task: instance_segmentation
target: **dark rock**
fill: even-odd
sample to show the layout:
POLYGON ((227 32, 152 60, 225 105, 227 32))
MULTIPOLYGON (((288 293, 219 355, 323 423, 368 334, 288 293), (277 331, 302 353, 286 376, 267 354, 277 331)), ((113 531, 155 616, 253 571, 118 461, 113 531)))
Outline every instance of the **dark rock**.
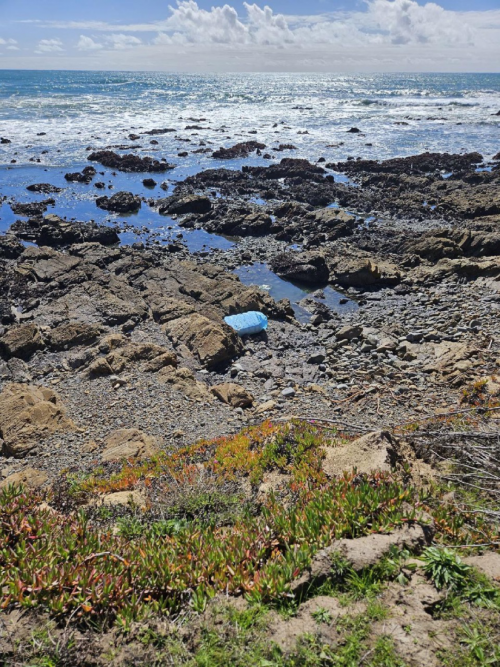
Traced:
POLYGON ((318 253, 306 252, 302 253, 292 252, 279 254, 273 258, 270 264, 273 271, 282 278, 299 282, 311 284, 327 283, 329 276, 329 271, 327 265, 323 256, 318 253))
POLYGON ((361 131, 361 130, 355 127, 352 127, 346 132, 351 133, 360 133, 361 131))
POLYGON ((423 258, 434 262, 446 257, 451 258, 455 258, 462 255, 462 250, 454 241, 444 236, 425 236, 417 241, 409 244, 405 248, 407 252, 415 254, 423 258))
POLYGON ((33 192, 47 194, 58 193, 62 191, 62 188, 57 187, 53 185, 46 183, 42 183, 38 184, 34 184, 27 186, 26 190, 33 192))
POLYGON ((292 144, 281 144, 277 147, 273 148, 274 151, 281 152, 287 150, 297 150, 297 147, 292 144))
POLYGON ((432 172, 441 171, 452 172, 461 169, 467 169, 473 165, 483 163, 483 157, 478 153, 459 154, 427 153, 405 158, 395 158, 379 162, 372 160, 355 160, 334 164, 328 166, 338 171, 354 174, 366 172, 370 173, 387 173, 404 175, 415 174, 425 175, 432 172))
POLYGON ((89 184, 92 180, 96 173, 95 167, 88 166, 83 169, 81 173, 79 172, 69 173, 65 174, 65 179, 70 182, 77 182, 85 184, 89 184))
POLYGON ((76 243, 95 242, 105 245, 110 245, 120 242, 116 230, 110 227, 101 226, 93 222, 83 222, 62 220, 59 216, 51 214, 41 219, 31 219, 26 222, 17 221, 11 228, 20 238, 33 241, 40 245, 53 246, 70 245, 76 243))
POLYGON ((167 325, 169 335, 180 343, 186 346, 197 358, 202 365, 207 368, 214 368, 241 354, 243 347, 241 341, 235 332, 223 322, 216 322, 196 313, 186 317, 174 320, 167 325))
POLYGON ((92 152, 87 159, 98 162, 104 166, 113 169, 125 172, 146 172, 161 173, 172 169, 176 166, 169 163, 156 160, 148 156, 144 157, 140 157, 132 154, 120 155, 108 150, 92 152))
POLYGON ((202 214, 207 213, 211 210, 212 206, 210 199, 208 197, 199 195, 189 195, 185 196, 175 196, 158 201, 159 209, 160 214, 184 214, 189 213, 202 214))
POLYGON ((1 137, 0 140, 0 144, 8 144, 12 143, 11 140, 7 139, 8 138, 1 137))
POLYGON ((157 184, 157 183, 154 179, 150 178, 147 178, 142 181, 144 186, 150 188, 154 188, 157 184))
POLYGON ((50 349, 57 351, 64 350, 77 346, 87 345, 95 341, 101 332, 98 326, 77 322, 72 322, 52 329, 47 335, 47 343, 50 349))
POLYGON ((255 141, 249 141, 247 142, 239 143, 229 148, 224 148, 222 147, 218 150, 213 152, 212 157, 216 159, 232 159, 246 157, 252 152, 266 148, 265 144, 255 141))
POLYGON ((259 178, 276 180, 283 178, 295 178, 299 177, 305 179, 317 180, 319 176, 322 180, 322 175, 326 173, 323 168, 313 164, 304 159, 285 158, 277 165, 272 165, 268 167, 252 167, 244 166, 241 172, 250 174, 253 178, 259 178))
POLYGON ((218 210, 214 211, 210 219, 205 219, 203 224, 206 230, 211 232, 229 234, 235 236, 259 236, 264 235, 270 232, 273 224, 272 219, 269 215, 253 211, 249 209, 246 211, 231 211, 221 215, 218 210))
POLYGON ((26 216, 39 216, 43 214, 47 209, 48 205, 51 205, 55 204, 55 200, 51 199, 48 199, 40 202, 20 203, 15 203, 11 204, 11 208, 13 212, 17 215, 26 216))
POLYGON ((0 235, 0 258, 11 259, 15 259, 21 255, 24 250, 24 246, 14 236, 6 235, 0 235))
POLYGON ((381 279, 382 275, 378 266, 366 258, 357 258, 347 259, 347 258, 340 261, 335 268, 335 279, 338 284, 347 287, 362 287, 377 284, 381 279))
POLYGON ((154 129, 143 133, 144 135, 153 136, 163 135, 168 133, 172 133, 176 132, 176 129, 172 128, 166 128, 164 129, 154 129))
POLYGON ((5 358, 17 357, 23 359, 27 359, 36 351, 44 347, 44 343, 38 326, 34 324, 25 324, 20 326, 11 328, 0 338, 0 351, 5 358))
POLYGON ((483 257, 500 255, 500 233, 496 232, 488 232, 490 233, 467 231, 463 233, 458 232, 453 235, 454 240, 457 242, 460 249, 466 257, 483 257))
POLYGON ((100 208, 112 212, 122 213, 137 212, 141 207, 141 198, 129 192, 120 191, 111 197, 104 196, 97 199, 95 204, 100 208))
POLYGON ((363 328, 361 325, 349 325, 342 328, 336 332, 335 336, 337 340, 347 340, 349 341, 355 338, 359 338, 361 336, 363 328))

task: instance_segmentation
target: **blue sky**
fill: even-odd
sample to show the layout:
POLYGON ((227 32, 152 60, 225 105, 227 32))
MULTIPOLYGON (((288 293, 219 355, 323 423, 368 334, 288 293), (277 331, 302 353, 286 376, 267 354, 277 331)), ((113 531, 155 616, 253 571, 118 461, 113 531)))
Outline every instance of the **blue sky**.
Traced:
POLYGON ((138 1, 74 0, 0 0, 0 68, 185 70, 190 71, 372 71, 500 71, 500 0, 437 0, 433 3, 417 0, 273 0, 267 2, 232 0, 144 0, 138 1))
MULTIPOLYGON (((162 0, 130 1, 118 1, 88 0, 82 2, 54 0, 0 0, 0 20, 45 19, 70 20, 97 18, 115 22, 119 16, 120 21, 154 20, 168 13, 168 3, 162 0)), ((268 0, 268 4, 277 12, 288 14, 310 14, 341 10, 365 9, 366 5, 362 0, 294 0, 268 0)), ((478 11, 500 9, 500 0, 441 0, 438 4, 447 10, 462 11, 478 11)), ((199 0, 198 4, 201 8, 209 9, 214 5, 225 3, 211 0, 199 0)), ((230 2, 239 12, 243 12, 243 1, 230 2)), ((425 1, 419 0, 418 5, 425 5, 425 1)), ((171 5, 176 3, 172 0, 171 5)))

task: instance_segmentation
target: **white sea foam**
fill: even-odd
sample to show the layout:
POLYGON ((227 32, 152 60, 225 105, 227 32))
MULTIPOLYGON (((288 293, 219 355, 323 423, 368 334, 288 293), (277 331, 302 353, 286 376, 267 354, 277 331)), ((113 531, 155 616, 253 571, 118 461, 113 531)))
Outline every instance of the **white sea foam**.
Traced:
MULTIPOLYGON (((315 159, 323 154, 329 161, 344 159, 349 155, 378 158, 407 155, 425 150, 454 152, 478 150, 488 157, 497 152, 500 117, 494 115, 500 108, 500 75, 372 75, 368 76, 300 75, 225 75, 217 76, 65 72, 0 72, 0 135, 11 139, 12 144, 0 147, 0 162, 9 163, 15 151, 18 164, 37 157, 45 165, 69 165, 86 162, 87 148, 130 143, 126 135, 155 128, 172 127, 178 132, 154 137, 158 142, 158 154, 172 161, 180 150, 194 150, 201 141, 214 148, 253 138, 272 146, 281 143, 291 143, 299 149, 292 154, 315 159), (188 118, 207 118, 200 124, 208 130, 185 130, 186 125, 195 124, 188 118), (353 126, 361 128, 363 135, 346 133, 353 126), (190 143, 177 141, 176 136, 192 139, 190 143), (326 146, 343 143, 338 149, 326 146), (256 129, 257 135, 247 134, 256 129)), ((191 155, 193 163, 213 166, 213 160, 199 155, 191 155)), ((150 137, 141 137, 140 144, 151 154, 150 137)))

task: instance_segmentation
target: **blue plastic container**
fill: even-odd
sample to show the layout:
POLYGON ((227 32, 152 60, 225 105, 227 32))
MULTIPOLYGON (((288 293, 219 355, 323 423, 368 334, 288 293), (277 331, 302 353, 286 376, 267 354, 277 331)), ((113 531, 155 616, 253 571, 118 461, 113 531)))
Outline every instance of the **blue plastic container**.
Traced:
POLYGON ((246 313, 225 317, 224 321, 241 336, 256 334, 267 329, 268 323, 268 319, 263 313, 256 311, 251 311, 246 313))

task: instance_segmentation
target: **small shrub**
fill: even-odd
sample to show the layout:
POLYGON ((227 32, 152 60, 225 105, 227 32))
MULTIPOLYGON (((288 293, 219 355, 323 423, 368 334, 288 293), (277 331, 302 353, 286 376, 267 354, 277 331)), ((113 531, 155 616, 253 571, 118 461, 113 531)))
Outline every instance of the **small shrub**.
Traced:
POLYGON ((460 557, 452 550, 445 548, 429 547, 424 551, 423 558, 425 565, 424 569, 426 573, 431 579, 438 590, 445 589, 452 591, 458 591, 463 589, 467 586, 468 578, 472 568, 461 561, 460 557))

